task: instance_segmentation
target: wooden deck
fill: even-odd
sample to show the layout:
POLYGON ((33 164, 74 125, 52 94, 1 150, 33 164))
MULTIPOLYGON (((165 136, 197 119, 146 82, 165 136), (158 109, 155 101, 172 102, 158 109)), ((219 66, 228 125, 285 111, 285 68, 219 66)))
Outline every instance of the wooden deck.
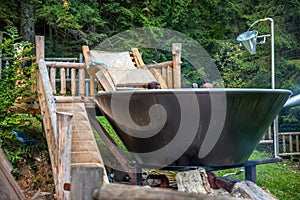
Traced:
MULTIPOLYGON (((77 165, 92 166, 96 166, 105 167, 100 153, 97 146, 93 131, 91 127, 90 122, 87 115, 84 103, 56 103, 56 108, 58 112, 65 112, 73 114, 72 121, 72 129, 71 133, 72 137, 71 150, 71 166, 77 165)), ((103 179, 107 179, 106 175, 103 179)))

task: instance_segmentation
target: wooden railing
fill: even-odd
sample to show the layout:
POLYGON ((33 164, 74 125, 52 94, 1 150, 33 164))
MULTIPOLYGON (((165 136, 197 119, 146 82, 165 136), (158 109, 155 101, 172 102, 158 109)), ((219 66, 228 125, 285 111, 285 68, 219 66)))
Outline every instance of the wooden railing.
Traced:
POLYGON ((300 132, 283 132, 278 134, 279 136, 279 138, 278 138, 280 146, 279 147, 279 155, 282 156, 293 156, 300 155, 300 141, 299 143, 300 132))

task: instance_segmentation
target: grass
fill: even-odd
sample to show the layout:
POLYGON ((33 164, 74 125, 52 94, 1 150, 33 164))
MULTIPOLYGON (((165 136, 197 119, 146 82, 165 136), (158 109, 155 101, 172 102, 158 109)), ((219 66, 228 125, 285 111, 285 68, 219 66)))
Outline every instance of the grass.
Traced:
MULTIPOLYGON (((280 200, 296 200, 300 199, 300 174, 299 167, 296 162, 294 162, 290 159, 284 159, 282 162, 259 165, 257 165, 257 185, 268 190, 280 200)), ((250 160, 253 160, 270 157, 273 155, 267 151, 259 150, 255 150, 250 157, 250 160)), ((238 169, 231 169, 229 170, 224 170, 216 172, 218 175, 222 175, 234 172, 238 169)), ((238 175, 234 175, 233 177, 243 180, 245 176, 244 172, 238 175)))
MULTIPOLYGON (((295 162, 290 159, 284 159, 282 162, 259 165, 258 164, 256 168, 257 172, 257 185, 268 190, 280 200, 296 200, 300 199, 300 169, 299 167, 300 163, 295 162)), ((118 136, 105 117, 102 116, 97 118, 115 142, 122 150, 126 152, 126 148, 118 136)), ((254 151, 250 157, 250 160, 255 160, 265 158, 272 157, 272 153, 266 148, 260 148, 263 146, 258 146, 258 148, 254 151)), ((215 172, 217 174, 221 176, 225 174, 235 172, 239 169, 229 169, 215 172)), ((245 175, 243 171, 241 174, 232 176, 241 180, 244 180, 245 175)))

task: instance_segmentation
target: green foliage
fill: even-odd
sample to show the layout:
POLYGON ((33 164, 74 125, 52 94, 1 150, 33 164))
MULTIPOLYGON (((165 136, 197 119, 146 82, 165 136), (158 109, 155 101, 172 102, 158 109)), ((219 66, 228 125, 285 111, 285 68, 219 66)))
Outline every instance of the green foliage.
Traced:
POLYGON ((109 135, 118 147, 125 152, 127 152, 127 150, 123 143, 110 124, 107 119, 103 116, 98 116, 97 118, 102 125, 105 129, 109 135))
MULTIPOLYGON (((300 173, 296 171, 298 169, 294 168, 295 162, 291 162, 290 160, 285 160, 279 163, 274 163, 259 165, 257 167, 257 185, 267 189, 280 200, 296 200, 300 198, 300 190, 299 186, 300 182, 300 173)), ((250 160, 256 160, 264 158, 268 158, 272 156, 270 152, 255 150, 250 157, 250 160)), ((222 176, 229 173, 233 173, 237 171, 237 169, 231 169, 227 170, 218 171, 217 174, 222 176)), ((234 175, 233 177, 243 180, 245 176, 244 172, 238 175, 234 175)))
POLYGON ((35 65, 23 66, 25 64, 33 59, 33 55, 29 55, 33 47, 30 43, 21 41, 17 31, 15 27, 9 27, 4 34, 4 38, 2 43, 0 43, 0 52, 2 52, 1 57, 5 59, 5 66, 2 70, 0 81, 0 91, 1 89, 0 98, 2 101, 0 105, 0 129, 7 129, 16 128, 20 126, 25 126, 31 123, 31 117, 24 115, 20 115, 10 112, 10 107, 14 105, 16 98, 20 96, 25 97, 31 96, 30 87, 34 81, 30 79, 31 74, 35 71, 35 65))

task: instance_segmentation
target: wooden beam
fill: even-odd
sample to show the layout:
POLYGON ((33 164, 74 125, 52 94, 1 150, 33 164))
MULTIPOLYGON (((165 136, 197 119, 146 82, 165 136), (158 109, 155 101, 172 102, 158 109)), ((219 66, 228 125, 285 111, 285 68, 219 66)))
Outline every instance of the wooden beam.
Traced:
POLYGON ((94 200, 142 200, 140 199, 147 200, 152 200, 156 199, 163 200, 216 200, 233 200, 237 198, 222 195, 218 196, 216 195, 200 194, 181 192, 173 190, 160 188, 151 188, 147 187, 137 186, 122 184, 118 184, 110 183, 112 184, 107 184, 99 188, 94 191, 94 200))
POLYGON ((85 63, 81 63, 65 62, 58 62, 50 61, 46 61, 46 66, 50 68, 71 68, 78 69, 85 68, 85 63))
MULTIPOLYGON (((147 68, 146 67, 142 59, 141 54, 140 54, 138 49, 137 48, 133 48, 131 49, 132 53, 132 54, 136 62, 137 66, 137 68, 143 69, 147 68)), ((160 83, 162 89, 166 89, 168 88, 165 81, 160 73, 159 74, 155 68, 151 68, 149 69, 152 74, 157 81, 158 82, 160 83)))
POLYGON ((99 167, 81 166, 72 166, 71 173, 71 178, 72 176, 71 183, 71 187, 70 194, 72 200, 89 200, 93 199, 93 193, 94 189, 101 187, 103 183, 103 168, 99 167))
POLYGON ((3 199, 25 200, 26 199, 24 195, 18 185, 14 178, 11 174, 12 167, 10 163, 7 159, 4 153, 0 147, 0 150, 0 194, 0 198, 3 199))
POLYGON ((172 67, 173 65, 173 61, 167 61, 165 62, 160 63, 148 64, 145 66, 148 68, 159 68, 172 67))
POLYGON ((65 199, 65 200, 69 199, 69 191, 67 191, 63 190, 64 184, 66 183, 70 183, 71 175, 71 156, 72 126, 72 120, 73 114, 69 113, 61 112, 57 112, 57 117, 58 139, 59 137, 58 146, 58 161, 57 172, 58 170, 57 177, 57 182, 59 190, 57 191, 57 195, 58 199, 65 199))
POLYGON ((181 88, 181 43, 174 43, 173 45, 172 43, 172 47, 173 63, 173 72, 174 84, 174 88, 181 88))

